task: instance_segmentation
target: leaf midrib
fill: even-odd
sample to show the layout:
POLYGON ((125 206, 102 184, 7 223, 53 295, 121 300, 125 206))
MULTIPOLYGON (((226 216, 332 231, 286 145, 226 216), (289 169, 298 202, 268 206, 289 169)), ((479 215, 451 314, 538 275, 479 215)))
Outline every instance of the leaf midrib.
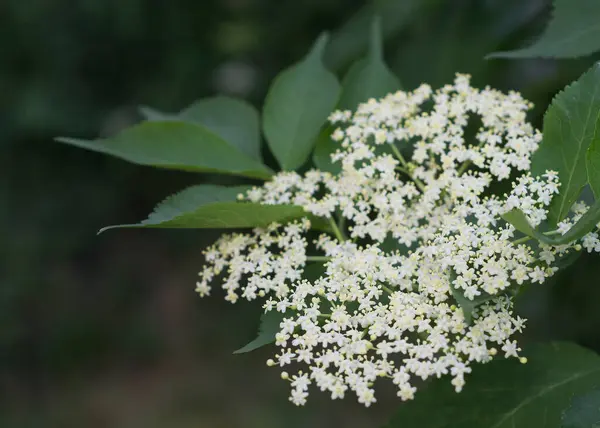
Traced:
MULTIPOLYGON (((567 384, 580 378, 600 371, 600 367, 589 371, 579 373, 561 381, 551 385, 543 389, 537 393, 525 399, 521 400, 521 402, 509 412, 505 413, 503 418, 498 421, 498 422, 489 428, 498 428, 507 420, 511 417, 518 411, 525 406, 549 392, 560 386, 567 384)), ((514 418, 513 420, 513 427, 514 425, 514 418)))
MULTIPOLYGON (((290 153, 293 153, 293 149, 297 145, 297 139, 299 138, 299 134, 300 124, 302 123, 307 110, 306 105, 306 101, 308 97, 310 97, 309 91, 306 89, 302 95, 302 106, 300 114, 296 116, 297 119, 293 127, 294 129, 293 136, 291 140, 291 144, 287 147, 284 165, 288 167, 289 157, 290 153)), ((317 78, 313 79, 308 79, 310 86, 317 86, 317 78)), ((321 72, 323 70, 316 70, 316 74, 321 72)))
MULTIPOLYGON (((553 44, 557 46, 557 47, 562 46, 567 43, 574 39, 578 38, 584 35, 589 32, 596 31, 594 30, 600 29, 600 23, 593 25, 584 30, 582 30, 569 36, 565 38, 560 41, 557 41, 550 44, 553 44)), ((534 46, 531 47, 527 49, 528 50, 534 47, 534 46)))
MULTIPOLYGON (((584 123, 582 131, 579 138, 574 138, 577 142, 577 149, 573 164, 570 170, 566 188, 570 189, 576 169, 577 162, 580 157, 580 155, 586 133, 585 130, 587 129, 593 108, 593 101, 596 97, 598 90, 598 85, 595 85, 593 94, 591 98, 592 100, 588 109, 588 113, 584 123)), ((564 210, 568 195, 562 198, 559 208, 557 221, 561 221, 564 216, 563 210, 564 210)), ((569 169, 567 162, 567 158, 564 152, 565 149, 564 145, 561 145, 563 156, 563 160, 567 169, 569 169)), ((562 122, 561 117, 557 115, 557 119, 559 122, 559 126, 561 129, 560 135, 562 135, 562 122)), ((568 117, 568 110, 563 107, 564 114, 568 117)), ((573 135, 573 128, 571 125, 570 133, 573 135)), ((595 128, 596 130, 597 123, 596 122, 595 128)))

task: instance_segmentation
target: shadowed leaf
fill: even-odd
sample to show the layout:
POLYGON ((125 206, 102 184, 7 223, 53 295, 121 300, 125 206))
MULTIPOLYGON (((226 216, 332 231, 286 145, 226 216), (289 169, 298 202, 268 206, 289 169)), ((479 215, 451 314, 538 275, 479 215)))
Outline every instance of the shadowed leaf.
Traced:
POLYGON ((162 168, 181 170, 192 172, 210 172, 244 176, 255 178, 268 179, 273 173, 268 167, 244 154, 217 135, 202 126, 190 123, 178 121, 162 121, 160 122, 145 122, 125 130, 115 136, 99 140, 85 140, 69 138, 57 138, 59 142, 114 156, 137 164, 162 168))
POLYGON ((462 392, 456 393, 448 378, 437 379, 417 393, 413 401, 402 404, 387 428, 472 428, 476 427, 497 428, 530 428, 535 427, 560 428, 562 411, 568 406, 572 396, 600 386, 600 357, 593 352, 570 343, 535 344, 521 352, 530 361, 523 365, 516 359, 496 361, 483 365, 474 365, 472 373, 466 377, 466 384, 462 392))

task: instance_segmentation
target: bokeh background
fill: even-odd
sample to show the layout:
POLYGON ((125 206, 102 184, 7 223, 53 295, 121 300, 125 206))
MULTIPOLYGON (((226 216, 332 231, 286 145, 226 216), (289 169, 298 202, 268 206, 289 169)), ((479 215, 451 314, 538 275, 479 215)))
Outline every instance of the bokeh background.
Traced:
MULTIPOLYGON (((392 390, 380 390, 378 404, 365 410, 351 398, 335 403, 315 391, 306 408, 298 409, 287 402, 287 385, 264 364, 270 349, 238 356, 231 353, 254 337, 260 312, 258 305, 224 303, 219 295, 202 300, 193 293, 196 276, 202 262, 201 250, 218 236, 218 231, 122 230, 95 236, 101 226, 140 220, 165 196, 195 182, 225 182, 219 177, 152 170, 52 142, 56 135, 88 137, 111 134, 139 120, 137 105, 148 105, 167 111, 179 110, 196 99, 220 93, 242 97, 260 107, 269 82, 277 72, 303 55, 321 30, 330 30, 334 36, 327 55, 330 68, 341 74, 365 50, 367 25, 376 9, 384 19, 386 59, 408 90, 423 81, 437 86, 450 80, 456 71, 472 73, 476 84, 519 90, 537 104, 531 117, 539 127, 545 106, 559 89, 582 73, 596 58, 564 61, 542 60, 484 60, 485 53, 522 46, 541 32, 551 12, 547 0, 304 0, 292 2, 265 0, 4 0, 0 1, 0 261, 0 428, 59 427, 172 428, 209 427, 376 427, 384 423, 398 403, 392 390)), ((547 286, 528 289, 521 301, 521 312, 530 318, 527 341, 565 337, 600 351, 600 287, 598 258, 583 256, 547 286)))

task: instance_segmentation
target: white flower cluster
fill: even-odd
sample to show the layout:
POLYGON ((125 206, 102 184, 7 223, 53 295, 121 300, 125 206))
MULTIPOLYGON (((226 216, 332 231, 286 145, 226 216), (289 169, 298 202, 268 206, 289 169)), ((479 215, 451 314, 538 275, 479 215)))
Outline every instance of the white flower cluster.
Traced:
POLYGON ((306 263, 306 241, 303 235, 308 231, 311 223, 307 220, 291 223, 284 226, 274 223, 264 230, 256 229, 253 235, 241 234, 223 235, 216 244, 205 252, 206 267, 201 273, 201 279, 197 284, 196 290, 202 297, 210 294, 209 282, 226 270, 226 276, 223 282, 223 289, 227 292, 225 300, 235 303, 239 297, 239 291, 243 277, 246 284, 242 292, 242 297, 248 300, 253 300, 259 297, 264 297, 267 293, 272 292, 278 297, 286 296, 290 290, 289 286, 300 280, 306 263))
MULTIPOLYGON (((252 235, 240 234, 225 235, 206 252, 206 265, 196 288, 202 296, 208 294, 213 277, 223 273, 227 300, 265 298, 264 310, 285 313, 275 340, 280 350, 268 364, 282 366, 303 364, 306 368, 293 375, 281 374, 292 383, 291 401, 304 405, 311 384, 339 399, 350 389, 366 407, 376 401, 373 385, 377 378, 391 378, 402 400, 413 399, 415 380, 449 375, 457 392, 462 389, 473 362, 486 363, 500 352, 506 357, 518 357, 519 348, 511 335, 521 330, 525 321, 512 313, 511 292, 526 282, 542 282, 556 271, 552 263, 577 245, 531 247, 500 215, 518 206, 535 226, 545 219, 552 196, 558 192, 558 175, 552 171, 535 178, 528 174, 531 154, 536 150, 542 136, 526 120, 526 111, 532 106, 518 94, 471 88, 468 76, 458 74, 454 83, 434 92, 426 84, 411 92, 399 92, 360 105, 356 112, 334 111, 329 120, 337 126, 331 137, 340 144, 332 159, 342 165, 338 175, 312 170, 302 176, 293 172, 281 172, 263 186, 253 189, 243 198, 265 204, 297 204, 313 215, 329 218, 334 238, 325 233, 308 242, 309 220, 255 230, 252 235), (302 275, 307 263, 323 263, 323 275, 312 282, 302 275), (507 195, 494 196, 493 184, 512 178, 512 189, 507 195), (468 301, 476 308, 468 314, 460 304, 468 301)), ((600 250, 600 237, 591 233, 582 240, 587 251, 600 250)), ((565 220, 558 233, 564 233, 574 220, 565 220)), ((586 207, 577 207, 575 214, 580 216, 586 207)))

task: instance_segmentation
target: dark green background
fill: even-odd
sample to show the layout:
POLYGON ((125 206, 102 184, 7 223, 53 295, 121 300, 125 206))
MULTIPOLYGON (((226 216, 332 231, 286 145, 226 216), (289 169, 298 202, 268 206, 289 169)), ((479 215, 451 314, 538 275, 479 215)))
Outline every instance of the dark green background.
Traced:
MULTIPOLYGON (((221 93, 245 97, 260 108, 268 83, 279 70, 302 56, 320 31, 332 29, 335 42, 328 64, 340 74, 366 43, 365 27, 375 6, 381 8, 387 33, 386 58, 407 89, 425 81, 437 86, 450 80, 456 71, 473 73, 475 84, 520 90, 537 105, 531 117, 539 127, 542 113, 554 94, 590 66, 595 58, 564 61, 540 60, 484 60, 484 55, 495 50, 520 47, 539 33, 550 14, 547 2, 536 0, 392 0, 369 3, 353 0, 305 0, 292 2, 260 0, 3 0, 0 9, 0 255, 0 427, 134 427, 376 427, 386 420, 398 403, 391 387, 379 388, 379 403, 365 410, 352 397, 334 403, 315 390, 304 410, 287 403, 287 385, 279 380, 278 370, 265 368, 270 349, 234 356, 231 352, 253 338, 261 308, 254 304, 227 305, 217 292, 211 299, 199 299, 193 289, 204 246, 219 236, 217 231, 123 230, 95 236, 100 226, 141 220, 157 201, 191 183, 224 181, 217 177, 155 171, 52 142, 54 135, 89 137, 111 134, 137 121, 136 105, 144 104, 169 111, 180 109, 198 98, 221 93)), ((567 338, 600 350, 599 258, 585 256, 547 285, 532 287, 521 300, 522 312, 530 318, 528 339, 567 338)))

